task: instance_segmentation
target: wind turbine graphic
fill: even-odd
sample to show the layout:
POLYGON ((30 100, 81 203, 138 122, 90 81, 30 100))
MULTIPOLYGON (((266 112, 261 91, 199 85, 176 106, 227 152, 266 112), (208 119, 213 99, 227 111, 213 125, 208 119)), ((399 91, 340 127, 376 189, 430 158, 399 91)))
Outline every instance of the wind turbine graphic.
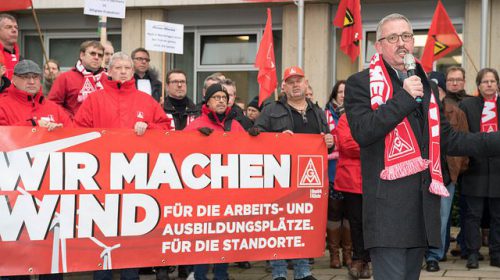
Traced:
MULTIPOLYGON (((7 155, 11 153, 26 152, 32 158, 39 152, 54 152, 96 139, 101 137, 100 132, 90 132, 79 135, 35 145, 7 152, 7 155)), ((59 252, 61 251, 62 272, 67 272, 67 265, 66 242, 66 238, 60 238, 60 224, 59 213, 55 212, 55 217, 52 222, 50 228, 53 232, 53 243, 51 265, 51 273, 59 273, 59 252)), ((111 254, 112 250, 119 248, 122 245, 118 244, 109 247, 94 237, 89 237, 90 240, 103 249, 100 255, 103 261, 103 270, 112 269, 112 261, 111 254)), ((18 185, 16 189, 23 195, 32 195, 18 185)), ((42 203, 38 198, 34 197, 36 203, 39 207, 42 203)))

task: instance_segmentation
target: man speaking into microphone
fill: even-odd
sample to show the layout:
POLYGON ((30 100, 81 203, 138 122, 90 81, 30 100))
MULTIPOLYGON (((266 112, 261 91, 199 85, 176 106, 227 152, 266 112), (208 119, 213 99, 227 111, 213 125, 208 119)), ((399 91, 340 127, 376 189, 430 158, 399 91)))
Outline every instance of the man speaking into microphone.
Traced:
POLYGON ((418 280, 426 247, 440 247, 440 197, 449 195, 445 187, 450 181, 446 168, 441 165, 441 160, 445 154, 454 155, 500 155, 500 134, 496 132, 487 134, 463 134, 454 131, 445 118, 435 85, 431 86, 421 66, 417 62, 414 71, 407 56, 405 68, 405 55, 413 53, 414 41, 412 26, 407 18, 399 14, 391 14, 382 19, 377 26, 375 46, 377 53, 372 57, 369 68, 353 75, 346 81, 345 98, 345 105, 348 121, 354 138, 360 147, 363 188, 363 227, 365 246, 370 252, 373 268, 373 275, 375 280, 418 280))

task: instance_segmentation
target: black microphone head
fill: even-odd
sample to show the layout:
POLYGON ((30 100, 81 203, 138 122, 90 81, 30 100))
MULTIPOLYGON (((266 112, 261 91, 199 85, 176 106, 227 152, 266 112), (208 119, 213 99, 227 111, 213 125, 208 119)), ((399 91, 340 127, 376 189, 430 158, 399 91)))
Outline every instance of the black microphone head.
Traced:
POLYGON ((416 64, 415 59, 413 55, 409 53, 408 53, 404 56, 403 60, 405 67, 405 68, 407 71, 411 70, 415 70, 416 68, 416 64))

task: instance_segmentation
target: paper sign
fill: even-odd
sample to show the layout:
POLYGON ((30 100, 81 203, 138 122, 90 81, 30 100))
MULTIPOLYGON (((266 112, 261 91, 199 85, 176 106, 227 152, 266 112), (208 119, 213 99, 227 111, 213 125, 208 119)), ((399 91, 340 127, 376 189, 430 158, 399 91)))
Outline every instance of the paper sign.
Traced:
POLYGON ((125 18, 126 0, 85 0, 84 14, 98 16, 105 16, 115 18, 125 18))
POLYGON ((146 20, 145 49, 152 51, 157 51, 162 52, 179 54, 183 54, 183 45, 184 25, 158 21, 146 20))

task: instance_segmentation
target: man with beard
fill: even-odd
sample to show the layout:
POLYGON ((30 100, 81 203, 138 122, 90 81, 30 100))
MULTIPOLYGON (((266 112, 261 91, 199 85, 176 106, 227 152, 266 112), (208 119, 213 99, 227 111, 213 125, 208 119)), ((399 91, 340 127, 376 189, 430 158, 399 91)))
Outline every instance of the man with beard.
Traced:
POLYGON ((414 45, 413 29, 408 19, 401 14, 392 14, 382 18, 377 27, 375 48, 377 53, 372 57, 369 68, 353 75, 347 80, 345 103, 347 118, 354 138, 360 147, 363 184, 363 227, 365 248, 369 250, 373 268, 373 275, 376 280, 418 280, 426 247, 441 247, 440 228, 440 199, 449 195, 445 187, 450 181, 441 165, 441 155, 447 154, 456 156, 465 155, 490 156, 500 155, 500 133, 460 133, 453 130, 444 115, 437 91, 432 91, 430 84, 420 64, 416 64, 415 75, 408 77, 403 59, 406 54, 413 53, 414 45))
POLYGON ((103 88, 101 80, 104 70, 101 66, 104 54, 104 48, 99 41, 85 41, 80 46, 79 58, 75 66, 71 70, 61 74, 54 82, 48 96, 48 98, 66 109, 72 118, 77 112, 80 106, 90 93, 103 88))
MULTIPOLYGON (((261 132, 280 132, 294 134, 294 133, 317 134, 323 134, 327 149, 332 149, 334 144, 332 135, 327 124, 325 113, 317 106, 310 101, 306 96, 308 84, 302 69, 296 66, 285 69, 283 77, 283 89, 286 94, 277 101, 272 101, 267 105, 265 105, 259 117, 256 121, 254 127, 249 130, 250 135, 255 135, 261 132)), ((308 258, 292 259, 295 280, 315 280, 316 278, 312 276, 308 258)), ((272 274, 273 280, 286 280, 287 274, 287 264, 286 260, 271 260, 272 274)))

